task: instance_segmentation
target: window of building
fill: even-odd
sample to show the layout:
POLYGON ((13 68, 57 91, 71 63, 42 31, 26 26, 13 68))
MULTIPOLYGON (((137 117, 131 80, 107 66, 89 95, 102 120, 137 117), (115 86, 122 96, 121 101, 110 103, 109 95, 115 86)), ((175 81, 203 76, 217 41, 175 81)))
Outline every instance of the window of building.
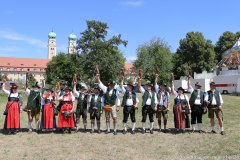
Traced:
POLYGON ((1 71, 4 69, 0 68, 0 72, 1 71))
POLYGON ((10 65, 10 63, 7 63, 7 65, 10 65))
POLYGON ((35 71, 38 69, 34 68, 34 72, 35 71))
POLYGON ((21 64, 22 67, 24 64, 21 64))
POLYGON ((14 71, 18 70, 16 69, 18 68, 14 68, 14 71))
POLYGON ((23 71, 22 67, 20 70, 21 71, 23 71))
POLYGON ((37 64, 34 64, 34 66, 37 66, 37 64))
POLYGON ((7 68, 7 71, 10 71, 10 68, 7 68))

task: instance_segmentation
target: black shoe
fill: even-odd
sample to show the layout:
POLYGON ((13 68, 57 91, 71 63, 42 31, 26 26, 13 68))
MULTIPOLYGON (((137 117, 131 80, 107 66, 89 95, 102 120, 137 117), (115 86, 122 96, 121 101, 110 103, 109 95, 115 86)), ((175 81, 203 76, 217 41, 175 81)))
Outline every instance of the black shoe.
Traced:
POLYGON ((124 129, 123 132, 123 134, 126 134, 127 133, 124 129))
POLYGON ((132 130, 131 134, 135 134, 135 130, 132 130))
POLYGON ((196 130, 192 130, 191 133, 196 133, 196 130))
POLYGON ((153 130, 151 128, 150 133, 151 134, 153 134, 153 130))
POLYGON ((68 133, 71 134, 71 129, 68 129, 68 133))
POLYGON ((111 131, 106 131, 105 134, 107 134, 111 133, 111 131))
POLYGON ((15 131, 13 131, 12 134, 15 135, 18 133, 15 131))
POLYGON ((101 134, 101 130, 98 130, 98 134, 101 134))
POLYGON ((184 134, 187 132, 184 130, 180 131, 184 134))
POLYGON ((223 131, 220 132, 221 135, 225 135, 225 132, 223 131))
POLYGON ((117 131, 114 131, 113 134, 116 135, 117 135, 117 131))
POLYGON ((214 130, 212 130, 211 133, 216 134, 216 131, 214 130))
POLYGON ((197 131, 200 133, 206 133, 202 130, 197 131))
POLYGON ((90 133, 93 134, 94 132, 95 131, 91 130, 90 133))
POLYGON ((144 133, 146 132, 143 128, 142 133, 142 134, 146 134, 144 133))
POLYGON ((162 129, 159 129, 158 132, 162 132, 162 129))

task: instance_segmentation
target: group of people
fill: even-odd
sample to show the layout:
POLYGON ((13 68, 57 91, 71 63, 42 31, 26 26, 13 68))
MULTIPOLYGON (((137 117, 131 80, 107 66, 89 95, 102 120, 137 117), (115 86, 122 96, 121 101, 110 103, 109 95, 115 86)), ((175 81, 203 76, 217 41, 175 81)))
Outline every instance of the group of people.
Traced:
MULTIPOLYGON (((100 74, 96 74, 96 78, 98 85, 94 86, 93 94, 86 85, 82 85, 77 91, 77 82, 73 82, 73 89, 66 83, 63 84, 62 90, 56 89, 54 90, 47 88, 43 91, 37 83, 31 90, 27 88, 25 93, 28 97, 27 106, 23 108, 22 96, 17 91, 18 85, 12 84, 10 91, 6 90, 4 82, 1 89, 8 95, 8 101, 4 113, 6 116, 4 126, 8 134, 16 134, 20 127, 20 110, 26 111, 28 115, 28 128, 29 132, 33 132, 33 120, 35 117, 36 125, 36 131, 51 132, 58 129, 65 133, 66 132, 71 133, 72 130, 79 131, 80 127, 80 121, 82 116, 83 130, 87 132, 87 115, 90 114, 91 128, 91 133, 95 133, 95 122, 97 125, 97 133, 101 133, 101 115, 105 112, 106 124, 106 133, 110 133, 110 117, 113 121, 113 134, 116 135, 118 123, 117 114, 121 106, 123 109, 123 134, 127 134, 127 122, 130 114, 132 124, 131 133, 135 135, 136 125, 136 119, 135 114, 139 107, 139 102, 138 95, 134 89, 134 84, 131 82, 127 83, 126 89, 123 84, 124 76, 120 76, 120 86, 122 95, 122 104, 120 101, 120 92, 115 87, 115 81, 110 80, 106 87, 100 80, 100 74), (55 121, 58 114, 58 122, 55 121)), ((212 133, 216 133, 214 119, 215 114, 217 118, 221 129, 221 134, 224 135, 222 107, 223 101, 220 92, 216 90, 214 81, 210 83, 210 90, 204 93, 201 89, 201 85, 197 82, 194 89, 188 80, 188 88, 191 95, 190 99, 185 93, 184 89, 180 86, 175 92, 174 79, 172 83, 171 93, 174 98, 173 112, 174 116, 174 125, 176 129, 176 133, 185 133, 185 129, 190 127, 190 120, 192 127, 192 132, 197 132, 202 133, 202 115, 207 112, 210 119, 212 133)), ((156 73, 154 83, 148 82, 142 86, 142 78, 138 76, 137 87, 142 95, 142 134, 146 134, 146 126, 147 116, 149 117, 150 125, 149 129, 151 134, 153 134, 154 124, 154 115, 156 115, 160 132, 168 132, 167 121, 168 123, 168 113, 170 109, 170 93, 167 89, 167 85, 162 82, 158 85, 158 76, 156 73)))

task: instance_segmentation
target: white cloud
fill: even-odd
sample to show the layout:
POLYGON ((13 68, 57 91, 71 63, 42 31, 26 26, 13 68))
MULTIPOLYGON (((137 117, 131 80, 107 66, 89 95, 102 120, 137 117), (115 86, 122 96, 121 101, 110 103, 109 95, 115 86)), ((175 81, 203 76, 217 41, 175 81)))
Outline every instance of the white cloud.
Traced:
POLYGON ((0 46, 0 52, 15 52, 21 50, 19 48, 13 47, 6 47, 0 46))
POLYGON ((130 63, 134 62, 137 58, 136 56, 126 56, 126 60, 129 64, 130 63))
POLYGON ((130 1, 124 1, 120 3, 123 5, 133 7, 138 7, 143 6, 144 2, 140 0, 134 0, 136 1, 132 0, 128 0, 130 1))
POLYGON ((0 30, 0 38, 16 41, 23 41, 31 45, 43 48, 47 48, 47 43, 41 40, 31 37, 30 37, 26 35, 21 34, 13 32, 3 31, 5 30, 0 30))

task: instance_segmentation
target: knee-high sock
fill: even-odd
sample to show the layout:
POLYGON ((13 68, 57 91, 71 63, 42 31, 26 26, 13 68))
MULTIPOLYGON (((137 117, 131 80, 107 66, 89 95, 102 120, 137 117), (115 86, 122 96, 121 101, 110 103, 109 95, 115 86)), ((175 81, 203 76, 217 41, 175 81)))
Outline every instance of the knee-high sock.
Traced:
POLYGON ((101 124, 101 122, 99 120, 97 123, 98 130, 100 130, 101 124))
POLYGON ((91 122, 91 130, 94 131, 94 122, 91 122))
POLYGON ((110 132, 110 122, 108 121, 106 121, 106 127, 108 132, 110 132))
POLYGON ((37 120, 36 123, 36 130, 39 130, 40 128, 40 120, 37 120))
POLYGON ((159 117, 158 121, 159 129, 161 129, 161 119, 159 117))
POLYGON ((28 124, 28 129, 32 129, 33 128, 32 125, 32 121, 29 121, 28 124))
POLYGON ((123 128, 126 132, 127 130, 126 123, 123 123, 123 128))
POLYGON ((142 129, 145 130, 145 122, 142 122, 142 129))
POLYGON ((192 124, 192 130, 195 130, 195 124, 192 124))
POLYGON ((152 130, 154 125, 154 122, 151 122, 150 125, 150 130, 152 130))
POLYGON ((202 130, 202 123, 198 123, 198 129, 199 131, 202 130))
POLYGON ((132 131, 136 130, 135 129, 136 123, 134 121, 132 124, 132 131))
POLYGON ((114 121, 114 131, 117 131, 117 121, 114 121))

